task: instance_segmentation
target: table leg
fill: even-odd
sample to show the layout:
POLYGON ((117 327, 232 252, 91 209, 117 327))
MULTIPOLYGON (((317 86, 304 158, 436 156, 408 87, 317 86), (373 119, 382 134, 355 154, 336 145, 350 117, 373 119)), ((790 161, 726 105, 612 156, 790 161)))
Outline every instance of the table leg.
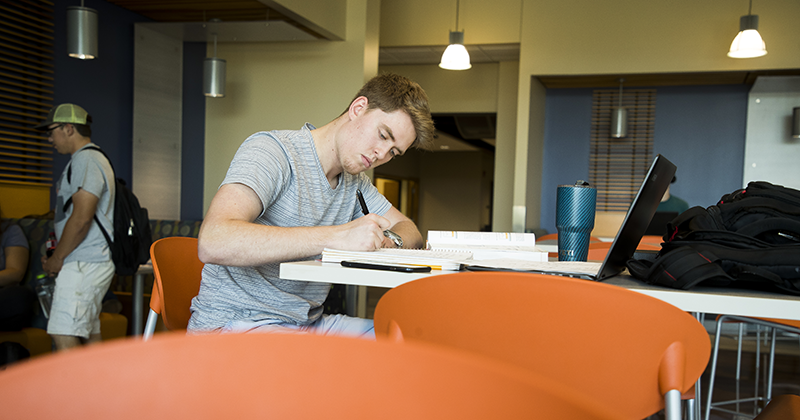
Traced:
POLYGON ((142 335, 143 331, 142 327, 143 317, 143 286, 145 273, 141 273, 137 272, 133 277, 132 306, 132 333, 137 336, 142 335))

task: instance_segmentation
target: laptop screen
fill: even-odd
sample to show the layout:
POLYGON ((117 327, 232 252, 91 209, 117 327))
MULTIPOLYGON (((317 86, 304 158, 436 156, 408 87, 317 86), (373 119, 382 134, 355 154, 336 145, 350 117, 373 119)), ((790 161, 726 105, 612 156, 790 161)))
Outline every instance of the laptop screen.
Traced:
POLYGON ((642 183, 610 248, 606 258, 599 271, 597 278, 599 280, 616 275, 625 269, 627 260, 632 257, 636 249, 652 219, 660 202, 676 171, 676 166, 661 155, 657 155, 642 183))

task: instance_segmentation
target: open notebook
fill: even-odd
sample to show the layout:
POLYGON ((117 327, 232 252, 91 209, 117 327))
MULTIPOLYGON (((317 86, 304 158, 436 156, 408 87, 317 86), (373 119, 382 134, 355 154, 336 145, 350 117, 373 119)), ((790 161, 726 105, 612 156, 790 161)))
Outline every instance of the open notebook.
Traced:
POLYGON ((652 218, 676 170, 676 166, 671 162, 659 154, 654 160, 630 207, 622 224, 607 254, 605 260, 601 263, 589 262, 550 262, 494 261, 489 264, 473 265, 467 266, 467 270, 509 270, 534 272, 575 277, 599 281, 618 274, 624 270, 626 262, 632 257, 652 218))

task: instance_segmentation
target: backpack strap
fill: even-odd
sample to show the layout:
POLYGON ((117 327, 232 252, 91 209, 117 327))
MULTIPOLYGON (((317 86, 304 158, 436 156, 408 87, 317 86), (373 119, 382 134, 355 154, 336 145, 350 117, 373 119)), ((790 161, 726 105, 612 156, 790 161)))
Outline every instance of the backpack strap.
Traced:
POLYGON ((628 261, 627 266, 633 276, 648 283, 666 286, 681 289, 688 289, 706 280, 712 279, 734 281, 715 261, 719 260, 713 253, 706 251, 700 252, 688 246, 683 246, 659 256, 651 265, 647 262, 635 260, 628 261))
MULTIPOLYGON (((80 150, 79 152, 85 150, 95 150, 101 153, 105 157, 112 169, 112 178, 111 182, 115 182, 116 178, 116 174, 113 165, 111 161, 103 150, 96 146, 89 146, 80 150)), ((112 247, 113 240, 110 237, 100 222, 95 212, 93 218, 97 224, 101 231, 109 247, 112 247)), ((72 197, 70 197, 65 203, 62 209, 65 214, 67 210, 72 203, 72 197)), ((71 164, 70 162, 67 172, 67 179, 68 183, 71 183, 71 164)))

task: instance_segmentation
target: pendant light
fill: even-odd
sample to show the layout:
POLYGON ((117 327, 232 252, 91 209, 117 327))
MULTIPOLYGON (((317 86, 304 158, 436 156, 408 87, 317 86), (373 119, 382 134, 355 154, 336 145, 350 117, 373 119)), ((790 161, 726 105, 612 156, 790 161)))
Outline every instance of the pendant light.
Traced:
POLYGON ((214 32, 214 52, 213 57, 204 58, 203 77, 204 96, 216 98, 225 97, 226 66, 226 60, 222 59, 216 57, 217 53, 217 34, 214 32))
POLYGON ((82 59, 93 59, 98 57, 98 15, 95 9, 88 8, 83 6, 83 1, 81 1, 81 6, 71 6, 67 7, 67 52, 70 57, 82 59))
POLYGON ((763 56, 767 54, 765 43, 758 31, 758 15, 753 15, 750 13, 752 9, 752 0, 750 0, 750 8, 747 15, 740 17, 740 30, 732 43, 729 51, 727 55, 733 58, 751 58, 763 56))
POLYGON ((439 67, 449 70, 463 70, 470 69, 471 66, 469 54, 464 46, 464 31, 458 31, 459 5, 460 0, 457 0, 456 27, 456 31, 450 31, 449 40, 449 44, 442 56, 439 67))
POLYGON ((622 78, 618 80, 620 81, 619 95, 618 106, 612 110, 611 121, 611 138, 624 138, 627 134, 627 109, 622 106, 623 88, 623 83, 626 79, 622 78))

